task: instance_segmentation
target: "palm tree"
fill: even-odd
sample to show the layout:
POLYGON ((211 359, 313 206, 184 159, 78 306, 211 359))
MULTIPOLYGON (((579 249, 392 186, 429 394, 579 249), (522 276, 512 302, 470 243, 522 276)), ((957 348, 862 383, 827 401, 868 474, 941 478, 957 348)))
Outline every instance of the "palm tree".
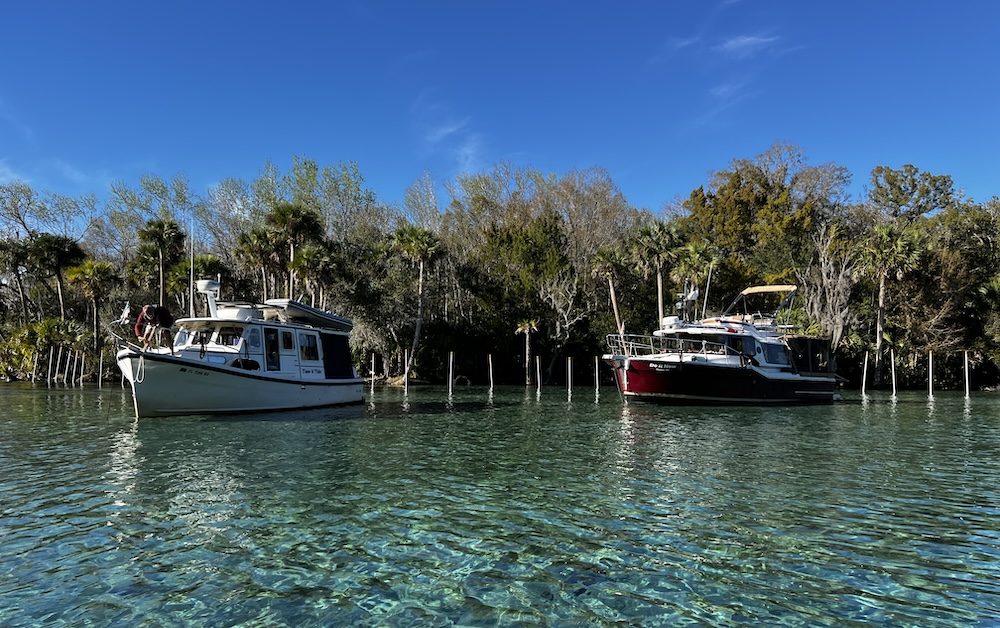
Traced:
POLYGON ((876 369, 876 379, 881 376, 883 342, 885 334, 887 290, 889 275, 895 275, 898 281, 915 268, 919 260, 921 248, 916 233, 909 229, 897 229, 893 223, 877 224, 864 242, 859 255, 859 266, 862 273, 876 280, 878 284, 878 301, 876 323, 876 345, 875 349, 876 369))
POLYGON ((608 283, 611 301, 618 331, 620 335, 624 335, 624 326, 620 315, 614 283, 614 276, 617 270, 624 265, 624 257, 619 250, 607 247, 600 249, 592 256, 591 261, 592 272, 595 277, 605 277, 608 283))
POLYGON ((291 267, 297 275, 301 275, 305 291, 309 293, 311 306, 316 307, 316 298, 320 285, 320 279, 330 262, 330 257, 326 250, 323 246, 308 242, 300 247, 296 258, 291 267))
POLYGON ((158 253, 159 287, 159 304, 166 305, 166 266, 173 263, 183 250, 185 235, 177 222, 171 219, 152 219, 147 222, 144 228, 138 230, 138 236, 140 241, 154 245, 158 253))
POLYGON ((530 386, 532 382, 531 357, 531 334, 537 331, 538 319, 526 319, 521 321, 515 331, 515 334, 525 334, 525 357, 524 364, 525 368, 526 386, 530 386))
POLYGON ((657 281, 658 311, 658 321, 662 321, 664 317, 663 278, 664 266, 677 260, 677 248, 680 243, 680 238, 675 223, 658 220, 643 226, 639 229, 633 242, 632 253, 635 263, 645 276, 655 273, 657 281))
POLYGON ((265 217, 266 221, 288 245, 289 254, 288 265, 288 298, 294 298, 295 276, 294 266, 296 245, 310 238, 318 239, 323 234, 323 219, 316 211, 309 209, 298 203, 280 203, 265 217))
POLYGON ((274 244, 269 232, 265 229, 255 226, 252 230, 238 235, 237 248, 238 256, 246 261, 260 272, 262 295, 262 301, 266 301, 268 297, 268 262, 275 258, 274 244))
MULTIPOLYGON (((689 285, 692 290, 698 288, 707 277, 716 259, 715 250, 705 241, 690 242, 677 251, 677 263, 670 278, 683 288, 686 297, 689 285)), ((685 299, 685 319, 693 318, 697 309, 697 304, 694 304, 694 313, 685 299)))
POLYGON ((67 278, 71 285, 78 286, 91 301, 93 306, 94 322, 94 350, 100 350, 102 335, 100 333, 100 304, 104 297, 119 280, 112 264, 106 261, 98 261, 90 259, 77 266, 67 269, 67 278))
POLYGON ((78 243, 71 238, 47 233, 42 233, 33 239, 29 245, 29 257, 40 274, 44 276, 54 276, 56 280, 61 319, 65 319, 65 308, 63 292, 64 282, 63 274, 66 268, 76 265, 83 261, 86 255, 78 243))
POLYGON ((418 308, 413 341, 408 362, 405 366, 404 374, 410 372, 418 346, 423 318, 423 290, 425 266, 431 262, 437 253, 440 241, 432 231, 409 224, 405 224, 398 229, 393 237, 394 248, 406 259, 418 265, 418 308))

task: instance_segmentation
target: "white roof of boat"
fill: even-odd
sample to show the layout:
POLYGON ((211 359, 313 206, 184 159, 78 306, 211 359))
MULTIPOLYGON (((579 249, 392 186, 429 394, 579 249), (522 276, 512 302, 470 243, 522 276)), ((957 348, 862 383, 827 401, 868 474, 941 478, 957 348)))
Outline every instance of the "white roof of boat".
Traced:
POLYGON ((328 312, 323 311, 291 299, 285 298, 281 299, 267 299, 264 304, 283 310, 285 315, 289 320, 329 329, 341 331, 350 331, 353 327, 353 323, 350 319, 328 312))
POLYGON ((290 299, 269 299, 262 304, 257 304, 242 302, 218 302, 218 317, 187 317, 177 319, 177 323, 198 323, 202 324, 221 323, 243 323, 288 322, 337 331, 352 331, 353 323, 350 319, 306 305, 290 299))

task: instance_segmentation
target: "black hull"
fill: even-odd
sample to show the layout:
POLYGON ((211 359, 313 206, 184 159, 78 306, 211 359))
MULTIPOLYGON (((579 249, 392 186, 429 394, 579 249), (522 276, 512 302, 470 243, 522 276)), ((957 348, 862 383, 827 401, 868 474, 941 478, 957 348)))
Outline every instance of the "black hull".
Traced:
POLYGON ((747 366, 736 366, 703 362, 670 362, 637 358, 627 359, 617 356, 605 360, 613 368, 618 388, 627 399, 674 405, 779 405, 828 404, 834 402, 836 381, 833 376, 804 376, 788 372, 776 372, 771 376, 763 370, 747 366))

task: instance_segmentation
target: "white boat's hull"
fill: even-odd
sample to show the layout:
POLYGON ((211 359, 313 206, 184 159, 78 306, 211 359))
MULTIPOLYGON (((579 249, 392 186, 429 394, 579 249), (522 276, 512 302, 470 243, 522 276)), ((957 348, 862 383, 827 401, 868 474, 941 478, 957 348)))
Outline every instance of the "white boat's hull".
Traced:
POLYGON ((131 385, 137 417, 144 417, 195 414, 252 412, 308 408, 359 403, 364 400, 363 380, 359 378, 314 379, 268 376, 258 371, 247 371, 169 355, 124 349, 117 356, 118 366, 131 385))

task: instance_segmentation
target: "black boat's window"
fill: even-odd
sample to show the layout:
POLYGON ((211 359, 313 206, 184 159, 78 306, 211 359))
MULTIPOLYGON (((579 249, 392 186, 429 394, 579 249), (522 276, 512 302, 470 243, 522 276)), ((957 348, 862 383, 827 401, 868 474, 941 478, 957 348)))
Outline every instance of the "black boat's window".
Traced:
POLYGON ((294 336, 292 332, 286 331, 282 331, 282 349, 287 350, 294 350, 294 336))
POLYGON ((764 343, 765 354, 765 358, 768 363, 773 364, 787 365, 789 362, 788 356, 784 346, 779 344, 764 343))

